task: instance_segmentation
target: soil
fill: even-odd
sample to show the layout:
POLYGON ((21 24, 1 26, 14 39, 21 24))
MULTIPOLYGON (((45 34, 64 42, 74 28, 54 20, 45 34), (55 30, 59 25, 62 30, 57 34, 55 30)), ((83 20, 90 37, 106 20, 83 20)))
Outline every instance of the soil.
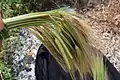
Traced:
POLYGON ((97 43, 98 41, 97 46, 95 43, 96 48, 97 48, 109 59, 112 64, 113 62, 114 68, 115 66, 120 73, 120 10, 119 12, 120 8, 120 1, 118 0, 110 0, 108 4, 106 5, 102 4, 98 5, 93 8, 88 8, 81 11, 83 15, 83 19, 91 26, 95 40, 96 40, 97 43))

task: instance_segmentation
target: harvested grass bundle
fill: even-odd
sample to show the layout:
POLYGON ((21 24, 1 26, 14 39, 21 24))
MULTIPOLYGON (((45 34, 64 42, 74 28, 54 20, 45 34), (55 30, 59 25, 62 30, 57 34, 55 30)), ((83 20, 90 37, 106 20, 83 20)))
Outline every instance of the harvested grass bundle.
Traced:
MULTIPOLYGON (((80 73, 79 74, 82 78, 82 80, 84 79, 84 76, 86 76, 88 72, 92 77, 93 75, 94 80, 107 80, 106 69, 104 63, 103 65, 103 61, 102 56, 94 52, 94 51, 90 44, 92 39, 91 36, 90 31, 90 27, 82 20, 77 15, 71 14, 68 13, 63 11, 63 9, 59 9, 61 10, 56 10, 44 12, 32 13, 15 17, 3 20, 5 27, 5 28, 8 32, 11 29, 21 27, 26 27, 36 35, 43 43, 55 58, 64 70, 70 73, 73 80, 75 80, 75 76, 74 74, 76 70, 80 73)), ((3 34, 5 34, 1 32, 2 37, 5 38, 3 34)), ((4 30, 3 31, 4 33, 4 30)))

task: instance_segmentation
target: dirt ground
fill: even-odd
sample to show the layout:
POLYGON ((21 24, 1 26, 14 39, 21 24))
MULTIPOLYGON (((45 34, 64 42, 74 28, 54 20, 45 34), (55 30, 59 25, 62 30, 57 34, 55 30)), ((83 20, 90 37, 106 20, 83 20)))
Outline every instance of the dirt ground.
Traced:
POLYGON ((107 57, 113 64, 117 69, 120 73, 120 10, 119 12, 120 8, 120 0, 109 0, 109 1, 108 5, 101 4, 96 6, 93 8, 88 8, 83 11, 81 11, 83 15, 84 20, 92 27, 92 32, 93 30, 94 37, 96 41, 95 43, 98 42, 97 45, 95 45, 98 49, 102 51, 107 57))

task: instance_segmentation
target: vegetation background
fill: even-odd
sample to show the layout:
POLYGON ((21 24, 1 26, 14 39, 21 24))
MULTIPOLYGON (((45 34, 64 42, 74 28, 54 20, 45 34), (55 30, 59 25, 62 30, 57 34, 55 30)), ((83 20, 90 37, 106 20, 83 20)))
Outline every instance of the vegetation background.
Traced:
MULTIPOLYGON (((30 6, 32 5, 32 1, 34 0, 27 0, 27 2, 26 2, 23 0, 0 0, 0 7, 2 8, 3 12, 3 18, 6 18, 15 16, 23 14, 32 12, 32 9, 31 11, 30 6)), ((9 48, 5 46, 4 47, 3 49, 5 49, 1 52, 0 53, 1 54, 0 57, 0 72, 4 73, 3 74, 4 80, 13 80, 14 76, 14 73, 11 66, 12 64, 12 53, 9 52, 11 52, 9 48)), ((10 47, 10 46, 14 46, 15 45, 11 45, 11 44, 16 37, 18 36, 19 30, 20 29, 14 29, 16 30, 12 30, 10 33, 11 37, 3 43, 7 45, 10 47)))

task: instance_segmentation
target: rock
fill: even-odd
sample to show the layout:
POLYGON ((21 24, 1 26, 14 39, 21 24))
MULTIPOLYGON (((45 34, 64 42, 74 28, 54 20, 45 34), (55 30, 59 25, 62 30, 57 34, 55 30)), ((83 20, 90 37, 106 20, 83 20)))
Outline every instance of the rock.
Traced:
POLYGON ((12 44, 8 45, 9 51, 7 53, 10 55, 7 58, 8 63, 11 62, 10 65, 11 63, 14 73, 15 73, 13 77, 15 78, 13 79, 20 80, 35 80, 35 73, 34 69, 35 65, 33 64, 35 64, 34 60, 35 62, 37 51, 38 49, 41 44, 41 41, 39 40, 31 33, 26 29, 24 29, 24 28, 20 30, 19 35, 13 40, 15 41, 9 42, 12 44), (9 57, 10 56, 12 57, 9 57))

